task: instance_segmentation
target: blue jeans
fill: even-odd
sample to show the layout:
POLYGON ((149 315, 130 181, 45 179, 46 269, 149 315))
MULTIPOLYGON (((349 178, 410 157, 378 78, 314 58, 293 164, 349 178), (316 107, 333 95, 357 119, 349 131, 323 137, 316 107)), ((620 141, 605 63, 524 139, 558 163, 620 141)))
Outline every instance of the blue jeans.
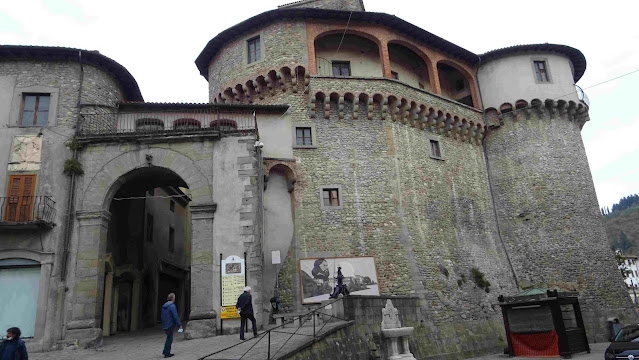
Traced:
POLYGON ((163 353, 165 355, 169 355, 171 352, 171 347, 173 339, 173 328, 168 328, 170 329, 164 329, 164 330, 166 334, 166 338, 163 353))

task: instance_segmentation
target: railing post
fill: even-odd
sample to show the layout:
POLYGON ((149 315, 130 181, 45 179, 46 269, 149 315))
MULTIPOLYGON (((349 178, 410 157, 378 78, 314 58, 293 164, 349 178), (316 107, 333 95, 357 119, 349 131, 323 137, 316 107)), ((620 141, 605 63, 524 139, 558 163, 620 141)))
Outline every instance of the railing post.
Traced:
POLYGON ((271 344, 271 331, 269 331, 268 334, 268 345, 267 360, 270 360, 271 344))
POLYGON ((312 314, 313 322, 313 338, 317 337, 316 336, 316 332, 315 319, 316 315, 314 311, 312 314))

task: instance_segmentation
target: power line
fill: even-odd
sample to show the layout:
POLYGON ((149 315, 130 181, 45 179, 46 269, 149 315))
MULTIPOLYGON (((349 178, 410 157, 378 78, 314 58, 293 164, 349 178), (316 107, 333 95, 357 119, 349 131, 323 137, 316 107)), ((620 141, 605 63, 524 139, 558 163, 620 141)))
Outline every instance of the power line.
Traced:
POLYGON ((189 198, 189 196, 185 194, 181 195, 177 195, 159 196, 136 196, 132 197, 116 198, 111 199, 114 201, 135 200, 146 199, 159 198, 163 199, 178 198, 189 198))

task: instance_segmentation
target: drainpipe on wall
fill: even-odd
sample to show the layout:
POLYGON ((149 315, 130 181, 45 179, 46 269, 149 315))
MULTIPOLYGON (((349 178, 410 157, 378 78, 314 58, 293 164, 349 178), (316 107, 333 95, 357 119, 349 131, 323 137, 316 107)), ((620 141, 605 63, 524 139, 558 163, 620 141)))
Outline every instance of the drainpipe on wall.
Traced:
MULTIPOLYGON (((517 289, 520 289, 519 281, 506 246, 501 233, 501 228, 496 208, 490 170, 490 165, 486 150, 486 136, 482 140, 483 153, 487 171, 487 177, 491 199, 492 206, 497 228, 497 234, 501 243, 514 279, 517 289)), ((481 105, 484 120, 484 124, 488 124, 487 117, 484 108, 482 95, 478 77, 479 65, 481 65, 481 57, 479 57, 478 66, 475 73, 475 77, 481 105)))
MULTIPOLYGON (((69 244, 72 231, 73 222, 72 215, 74 206, 75 192, 75 179, 76 175, 73 171, 70 178, 69 193, 67 201, 67 208, 64 240, 63 247, 61 269, 61 279, 65 285, 65 294, 68 289, 66 285, 67 281, 69 244)), ((76 125, 76 133, 81 119, 81 109, 82 95, 84 76, 84 70, 82 60, 82 52, 81 49, 78 53, 78 58, 80 65, 80 83, 78 93, 77 112, 78 110, 76 125)), ((77 149, 74 149, 72 158, 77 161, 77 149)))

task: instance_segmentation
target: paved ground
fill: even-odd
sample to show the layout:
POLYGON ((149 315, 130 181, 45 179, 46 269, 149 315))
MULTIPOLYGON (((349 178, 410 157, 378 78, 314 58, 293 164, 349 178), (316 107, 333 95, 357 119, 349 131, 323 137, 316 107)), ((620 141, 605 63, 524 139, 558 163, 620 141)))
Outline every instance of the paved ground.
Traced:
MULTIPOLYGON (((162 350, 165 336, 160 329, 126 334, 121 334, 105 338, 104 346, 98 349, 89 349, 67 350, 30 354, 30 360, 109 360, 130 359, 134 360, 155 359, 162 359, 162 350)), ((224 360, 235 359, 260 360, 267 359, 268 345, 268 340, 267 336, 258 335, 255 339, 247 335, 247 341, 241 342, 238 334, 219 336, 211 338, 186 341, 176 333, 172 350, 175 354, 174 360, 194 360, 204 358, 208 360, 224 360), (208 355, 237 344, 234 348, 206 357, 208 355)), ((294 349, 310 339, 313 333, 313 328, 305 326, 298 330, 291 325, 271 334, 271 358, 282 355, 294 349)), ((591 354, 583 353, 574 355, 573 360, 603 360, 603 354, 609 343, 590 344, 591 354)), ((541 360, 537 359, 515 357, 511 358, 502 354, 494 354, 466 360, 541 360)), ((345 323, 340 321, 327 324, 319 334, 324 333, 345 323)))
MULTIPOLYGON (((161 329, 125 334, 121 334, 106 338, 102 347, 98 349, 89 349, 67 350, 28 354, 31 360, 109 360, 130 359, 134 360, 153 359, 163 359, 162 350, 165 337, 161 329)), ((237 346, 206 358, 206 360, 224 360, 233 359, 260 360, 267 359, 268 345, 268 336, 261 332, 257 338, 252 338, 252 334, 247 336, 247 341, 241 342, 238 334, 219 336, 205 339, 185 340, 177 332, 173 343, 172 352, 176 355, 170 359, 179 360, 195 360, 237 344, 237 346)), ((275 355, 280 356, 294 349, 309 340, 313 334, 313 326, 305 326, 299 329, 291 325, 271 333, 271 359, 275 355)), ((333 321, 325 326, 318 335, 344 324, 342 321, 333 321)))
MULTIPOLYGON (((604 350, 608 347, 609 343, 598 343, 590 344, 591 352, 589 353, 581 353, 573 355, 572 359, 577 360, 604 360, 604 350)), ((544 358, 540 359, 533 358, 515 357, 511 358, 507 355, 499 354, 491 355, 469 359, 467 360, 504 360, 509 359, 516 360, 548 360, 548 358, 544 358)))

